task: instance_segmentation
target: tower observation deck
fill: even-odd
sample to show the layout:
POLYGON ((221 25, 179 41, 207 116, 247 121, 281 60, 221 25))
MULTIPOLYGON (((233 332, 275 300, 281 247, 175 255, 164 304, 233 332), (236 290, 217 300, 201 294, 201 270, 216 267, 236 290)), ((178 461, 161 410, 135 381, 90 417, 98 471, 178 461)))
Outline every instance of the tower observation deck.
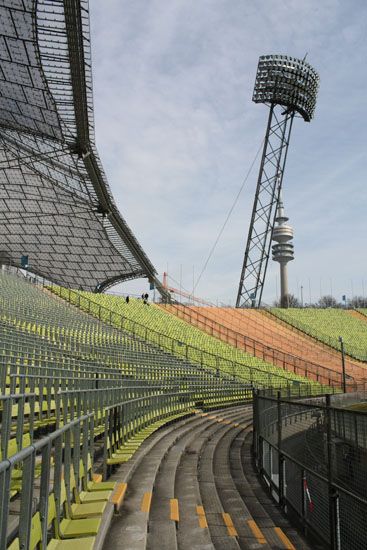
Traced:
POLYGON ((294 259, 294 247, 292 243, 293 235, 293 228, 287 223, 289 219, 284 213, 284 208, 282 198, 280 195, 275 219, 276 225, 273 230, 272 239, 277 243, 272 245, 273 259, 274 261, 279 262, 280 266, 281 298, 280 302, 282 307, 288 307, 288 299, 289 295, 288 286, 288 281, 287 264, 294 259))

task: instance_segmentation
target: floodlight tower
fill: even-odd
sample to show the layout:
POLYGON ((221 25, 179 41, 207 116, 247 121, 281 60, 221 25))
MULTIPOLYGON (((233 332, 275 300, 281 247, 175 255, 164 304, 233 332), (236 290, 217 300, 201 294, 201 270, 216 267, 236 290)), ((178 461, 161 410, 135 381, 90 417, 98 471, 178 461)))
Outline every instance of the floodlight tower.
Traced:
POLYGON ((268 261, 277 206, 281 189, 293 120, 296 115, 308 122, 312 119, 314 113, 319 82, 319 75, 307 62, 287 56, 275 55, 265 55, 259 59, 253 98, 254 103, 264 103, 270 107, 268 121, 253 208, 237 298, 236 307, 260 306, 268 261))

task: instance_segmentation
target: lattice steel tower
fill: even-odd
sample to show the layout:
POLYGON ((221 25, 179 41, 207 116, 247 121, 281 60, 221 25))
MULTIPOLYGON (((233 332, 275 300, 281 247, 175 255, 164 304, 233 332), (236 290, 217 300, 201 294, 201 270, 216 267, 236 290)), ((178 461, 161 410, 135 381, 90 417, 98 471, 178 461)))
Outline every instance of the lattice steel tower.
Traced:
POLYGON ((277 206, 281 189, 293 120, 296 115, 308 122, 312 119, 314 113, 319 82, 319 75, 307 62, 287 56, 268 55, 260 57, 257 72, 253 98, 254 103, 264 103, 270 107, 268 121, 248 237, 236 303, 236 307, 260 306, 269 256, 277 206))

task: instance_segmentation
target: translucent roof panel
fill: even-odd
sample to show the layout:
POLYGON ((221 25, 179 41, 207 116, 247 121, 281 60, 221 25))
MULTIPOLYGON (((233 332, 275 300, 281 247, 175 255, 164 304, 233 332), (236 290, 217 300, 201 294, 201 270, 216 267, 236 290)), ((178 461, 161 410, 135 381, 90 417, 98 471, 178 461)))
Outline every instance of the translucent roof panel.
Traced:
POLYGON ((21 255, 28 255, 30 270, 60 284, 89 290, 106 286, 110 283, 142 276, 156 281, 156 271, 118 210, 111 193, 95 145, 93 111, 89 21, 89 6, 86 0, 76 3, 57 0, 0 0, 0 217, 1 257, 20 267, 21 255))

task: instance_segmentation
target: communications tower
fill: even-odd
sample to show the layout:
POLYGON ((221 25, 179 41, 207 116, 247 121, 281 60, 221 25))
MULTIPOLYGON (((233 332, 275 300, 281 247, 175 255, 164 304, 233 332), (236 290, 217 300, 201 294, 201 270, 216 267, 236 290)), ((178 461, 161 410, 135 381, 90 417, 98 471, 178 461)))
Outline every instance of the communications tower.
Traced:
POLYGON ((288 300, 289 296, 288 285, 288 281, 287 264, 294 259, 294 247, 292 243, 293 235, 293 228, 287 223, 289 219, 284 213, 284 208, 281 195, 280 195, 275 219, 276 225, 273 230, 272 236, 272 240, 277 243, 272 245, 273 260, 280 263, 280 268, 281 296, 280 301, 281 307, 288 307, 288 300))
POLYGON ((312 119, 314 113, 319 82, 319 74, 305 61, 282 55, 267 55, 260 57, 258 65, 253 97, 254 103, 264 103, 270 108, 254 202, 236 303, 236 307, 256 307, 260 305, 269 257, 276 212, 279 199, 293 121, 296 116, 308 122, 312 119))

